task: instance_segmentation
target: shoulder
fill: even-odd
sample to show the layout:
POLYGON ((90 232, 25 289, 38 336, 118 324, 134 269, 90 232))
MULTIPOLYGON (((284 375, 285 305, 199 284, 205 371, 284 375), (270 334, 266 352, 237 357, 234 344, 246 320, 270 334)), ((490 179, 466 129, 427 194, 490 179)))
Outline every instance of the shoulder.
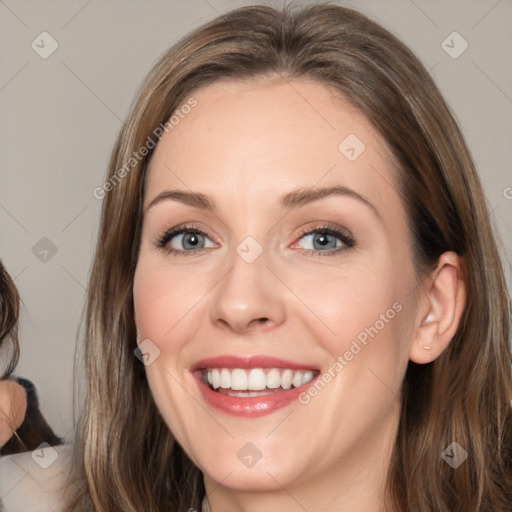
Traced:
POLYGON ((41 447, 31 452, 25 452, 8 456, 0 457, 0 512, 25 512, 29 511, 48 512, 59 512, 64 510, 65 496, 74 484, 70 481, 71 457, 72 448, 68 444, 52 447, 44 443, 41 447))

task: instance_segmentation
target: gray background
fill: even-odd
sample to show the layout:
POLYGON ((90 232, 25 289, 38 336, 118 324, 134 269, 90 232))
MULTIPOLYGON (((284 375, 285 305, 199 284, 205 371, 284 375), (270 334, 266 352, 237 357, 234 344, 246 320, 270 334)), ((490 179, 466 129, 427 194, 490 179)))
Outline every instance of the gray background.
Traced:
MULTIPOLYGON (((21 318, 22 358, 15 374, 31 379, 37 385, 44 414, 59 435, 71 437, 73 358, 89 269, 96 237, 101 202, 93 197, 93 189, 103 183, 110 151, 139 84, 158 56, 179 38, 202 23, 233 8, 258 2, 209 0, 165 1, 28 1, 0 0, 0 106, 1 110, 0 139, 0 256, 19 288, 23 302, 21 318), (34 40, 42 47, 40 34, 46 31, 58 42, 58 49, 45 60, 30 46, 34 40)), ((435 79, 459 120, 475 158, 503 245, 503 257, 510 291, 512 263, 512 2, 508 0, 437 1, 417 0, 363 0, 335 2, 361 10, 395 34, 415 51, 435 79), (456 30, 470 46, 457 58, 451 57, 441 44, 456 30)), ((450 38, 443 44, 452 46, 452 54, 462 48, 463 40, 450 38)), ((45 52, 50 48, 48 37, 43 44, 45 52)), ((280 0, 274 0, 270 5, 281 6, 280 0)))

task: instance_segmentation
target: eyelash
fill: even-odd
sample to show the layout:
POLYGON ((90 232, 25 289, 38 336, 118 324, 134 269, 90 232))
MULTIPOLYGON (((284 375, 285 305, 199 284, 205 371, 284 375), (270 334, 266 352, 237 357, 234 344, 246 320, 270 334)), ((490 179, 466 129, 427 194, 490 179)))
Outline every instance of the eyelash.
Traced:
MULTIPOLYGON (((329 225, 320 225, 313 228, 301 230, 297 236, 299 240, 305 236, 310 235, 315 233, 331 235, 337 237, 346 246, 344 247, 322 251, 311 249, 300 249, 306 255, 315 257, 322 256, 333 256, 355 246, 355 240, 353 236, 347 232, 340 230, 329 225)), ((197 226, 187 224, 164 232, 157 236, 157 240, 156 244, 157 248, 164 250, 167 254, 175 257, 182 256, 192 256, 207 249, 201 249, 194 251, 189 251, 170 249, 167 246, 168 242, 178 235, 185 233, 193 233, 208 236, 202 229, 197 226)))
POLYGON ((306 255, 315 257, 332 256, 338 255, 347 250, 354 247, 355 243, 354 237, 346 231, 344 231, 329 225, 319 225, 312 228, 306 228, 300 231, 298 235, 298 240, 307 235, 315 234, 313 233, 332 235, 339 239, 346 247, 341 247, 324 251, 321 251, 313 249, 300 249, 306 255))

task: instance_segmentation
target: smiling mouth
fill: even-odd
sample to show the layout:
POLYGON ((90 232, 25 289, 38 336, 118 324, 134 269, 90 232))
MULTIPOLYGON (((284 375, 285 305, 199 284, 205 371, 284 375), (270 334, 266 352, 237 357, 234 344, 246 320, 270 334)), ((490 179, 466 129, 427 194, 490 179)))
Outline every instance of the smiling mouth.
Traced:
POLYGON ((202 382, 212 390, 218 393, 230 396, 239 397, 250 397, 261 396, 293 390, 309 383, 319 374, 319 370, 297 370, 282 368, 254 368, 250 369, 234 368, 206 368, 199 371, 202 382))

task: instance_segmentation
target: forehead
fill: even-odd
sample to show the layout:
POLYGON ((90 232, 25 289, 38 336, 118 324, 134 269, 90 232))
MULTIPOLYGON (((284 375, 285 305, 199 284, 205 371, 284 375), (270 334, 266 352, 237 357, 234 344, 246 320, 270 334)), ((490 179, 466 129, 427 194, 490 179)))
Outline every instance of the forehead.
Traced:
POLYGON ((219 81, 197 90, 191 95, 198 104, 187 114, 181 115, 179 120, 160 140, 152 157, 147 179, 145 204, 165 188, 187 188, 208 193, 219 194, 219 198, 243 198, 247 202, 253 197, 255 202, 279 196, 288 189, 298 186, 304 187, 341 185, 355 189, 362 195, 373 197, 376 202, 385 203, 393 195, 396 203, 395 174, 390 151, 371 123, 336 90, 316 81, 303 79, 287 81, 279 78, 247 81, 219 81))

